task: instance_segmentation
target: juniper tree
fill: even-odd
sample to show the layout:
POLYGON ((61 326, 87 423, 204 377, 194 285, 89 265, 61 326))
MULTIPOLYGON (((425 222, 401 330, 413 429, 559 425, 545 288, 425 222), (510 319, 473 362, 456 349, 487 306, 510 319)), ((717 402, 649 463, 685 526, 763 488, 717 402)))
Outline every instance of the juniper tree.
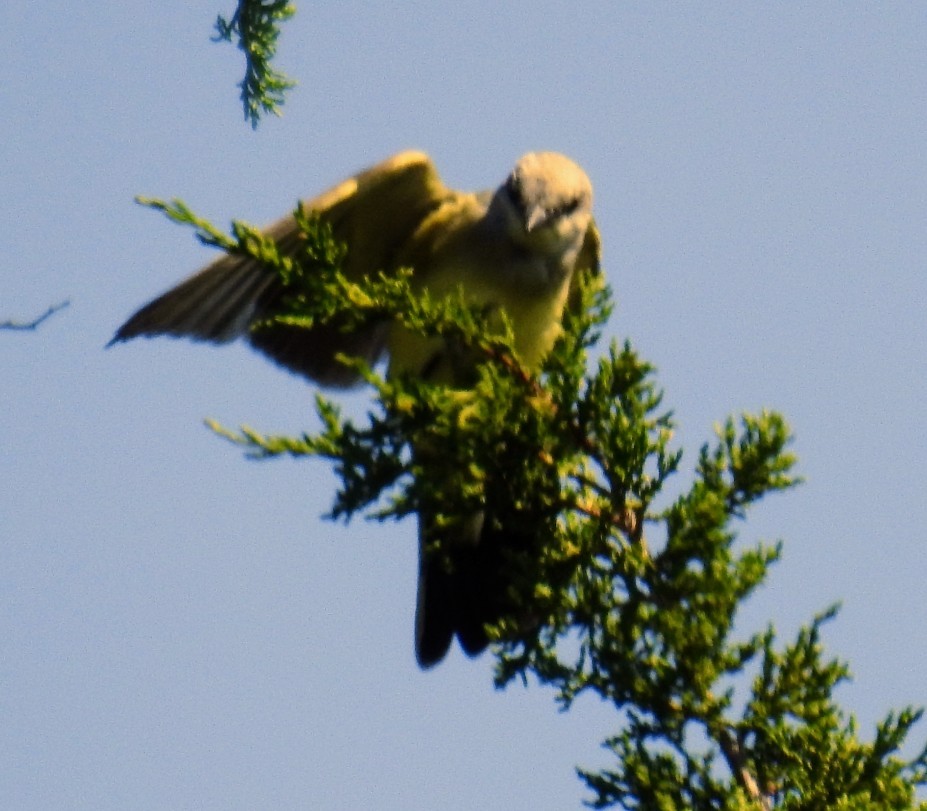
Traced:
POLYGON ((511 567, 510 611, 487 631, 494 642, 495 684, 503 688, 515 680, 549 686, 565 711, 584 692, 598 696, 615 709, 615 734, 603 743, 615 760, 602 771, 579 770, 591 807, 664 811, 688 809, 787 809, 798 811, 925 809, 915 790, 927 781, 927 748, 908 760, 899 752, 922 711, 908 707, 888 715, 868 737, 834 699, 834 689, 848 678, 848 666, 824 654, 820 633, 837 608, 825 608, 788 641, 779 640, 772 624, 744 638, 733 628, 738 609, 763 583, 782 552, 781 544, 738 544, 737 530, 759 499, 798 485, 791 435, 783 416, 770 411, 727 418, 696 456, 691 486, 672 499, 666 485, 681 468, 684 453, 673 445, 673 417, 655 380, 654 368, 628 343, 598 346, 611 309, 611 293, 598 277, 585 277, 560 339, 538 375, 519 363, 506 322, 488 333, 483 313, 459 299, 434 300, 414 295, 404 274, 350 283, 337 270, 342 250, 321 222, 297 210, 306 245, 299 258, 283 257, 271 240, 239 221, 228 237, 178 202, 141 201, 194 228, 203 243, 250 255, 276 269, 291 291, 289 312, 280 319, 299 327, 333 320, 349 329, 373 319, 390 318, 408 329, 458 343, 480 358, 473 387, 463 392, 413 379, 389 378, 349 357, 376 394, 365 422, 352 422, 324 395, 316 398, 322 429, 296 437, 210 426, 257 458, 287 455, 329 460, 340 482, 328 518, 397 519, 426 508, 452 519, 496 500, 532 541, 511 551, 504 565, 511 567), (441 456, 413 453, 422 446, 442 447, 441 456), (505 492, 487 494, 486 481, 505 492))

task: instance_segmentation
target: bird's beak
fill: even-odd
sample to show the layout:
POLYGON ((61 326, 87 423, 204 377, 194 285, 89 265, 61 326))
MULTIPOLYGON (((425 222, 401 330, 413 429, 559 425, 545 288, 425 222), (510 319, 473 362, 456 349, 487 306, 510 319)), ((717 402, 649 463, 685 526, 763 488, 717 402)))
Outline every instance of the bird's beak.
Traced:
POLYGON ((547 218, 547 212, 542 206, 535 206, 526 211, 525 222, 525 229, 527 233, 531 233, 535 228, 544 223, 547 218))

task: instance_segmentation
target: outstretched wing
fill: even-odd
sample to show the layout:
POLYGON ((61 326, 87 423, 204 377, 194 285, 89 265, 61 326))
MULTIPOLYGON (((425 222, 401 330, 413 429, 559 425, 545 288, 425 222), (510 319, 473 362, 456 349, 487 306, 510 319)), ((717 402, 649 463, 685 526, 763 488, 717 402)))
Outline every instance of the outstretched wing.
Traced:
MULTIPOLYGON (((252 332, 254 322, 270 320, 281 311, 284 288, 276 273, 249 257, 225 255, 139 310, 117 332, 111 344, 140 336, 172 335, 221 344, 245 336, 252 345, 283 366, 323 384, 346 387, 356 381, 356 375, 334 358, 339 353, 359 357, 372 364, 384 352, 387 325, 377 325, 361 332, 344 332, 331 324, 305 329, 284 325, 267 326, 252 332)), ((429 158, 424 153, 409 151, 397 155, 345 181, 304 204, 305 209, 317 211, 332 225, 335 236, 349 247, 343 269, 349 279, 393 268, 397 256, 423 219, 452 193, 443 185, 429 158)), ((264 230, 276 240, 283 255, 296 255, 302 237, 291 214, 264 230)))

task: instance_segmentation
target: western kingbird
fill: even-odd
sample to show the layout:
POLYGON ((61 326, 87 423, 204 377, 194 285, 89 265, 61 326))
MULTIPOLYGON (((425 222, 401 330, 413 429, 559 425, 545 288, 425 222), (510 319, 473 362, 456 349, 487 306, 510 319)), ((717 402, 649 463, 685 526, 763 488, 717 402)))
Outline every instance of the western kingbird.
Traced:
MULTIPOLYGON (((410 151, 396 155, 303 204, 331 224, 335 237, 348 245, 342 271, 349 280, 410 267, 412 286, 437 298, 463 291, 466 299, 492 310, 503 309, 511 323, 517 355, 530 368, 536 368, 557 339, 577 269, 599 270, 599 238, 591 215, 592 187, 581 167, 561 154, 549 152, 528 153, 520 159, 506 181, 495 192, 471 193, 447 189, 426 154, 410 151)), ((285 289, 278 275, 250 257, 227 254, 140 309, 116 333, 111 344, 138 336, 173 335, 221 344, 242 337, 279 364, 322 385, 345 387, 359 381, 356 371, 336 360, 339 353, 364 359, 371 365, 388 353, 390 374, 422 375, 448 386, 467 386, 448 346, 383 322, 347 334, 331 323, 305 328, 267 322, 282 311, 285 289)), ((426 516, 419 516, 420 570, 416 616, 416 657, 423 669, 442 660, 455 634, 469 656, 479 653, 488 645, 484 625, 500 618, 505 600, 506 583, 504 573, 484 571, 505 560, 491 545, 505 542, 479 515, 463 520, 458 528, 437 530, 426 516), (428 553, 440 533, 448 562, 428 553)), ((265 229, 283 254, 297 254, 301 235, 292 214, 265 229)))

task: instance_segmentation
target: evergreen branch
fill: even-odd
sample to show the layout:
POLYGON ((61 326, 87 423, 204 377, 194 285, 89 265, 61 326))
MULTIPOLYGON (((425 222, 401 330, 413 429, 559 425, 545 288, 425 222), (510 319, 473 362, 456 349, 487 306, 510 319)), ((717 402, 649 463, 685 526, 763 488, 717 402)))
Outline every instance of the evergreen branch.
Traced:
POLYGON ((182 201, 176 198, 169 202, 156 198, 136 196, 135 201, 141 205, 161 212, 171 220, 178 223, 193 226, 196 230, 196 238, 202 243, 209 246, 216 247, 232 252, 239 250, 240 244, 206 220, 195 215, 189 207, 182 201))
POLYGON ((294 15, 297 8, 288 0, 240 0, 232 19, 227 20, 220 15, 215 24, 216 33, 212 40, 231 42, 236 38, 238 48, 244 52, 246 61, 245 76, 239 84, 245 119, 256 129, 263 112, 281 116, 280 107, 284 104, 286 91, 295 86, 295 82, 270 66, 276 52, 281 23, 294 15))
POLYGON ((682 453, 671 447, 674 423, 654 382, 654 371, 628 344, 611 346, 591 369, 586 353, 610 308, 606 294, 585 291, 585 311, 569 316, 562 336, 538 376, 520 364, 507 320, 458 296, 436 301, 412 291, 407 273, 350 282, 338 270, 342 253, 325 224, 301 210, 295 212, 306 243, 299 257, 282 257, 271 240, 237 222, 229 238, 178 203, 145 202, 193 228, 202 241, 252 256, 277 271, 290 293, 284 323, 308 327, 334 319, 352 328, 387 319, 429 338, 440 338, 448 353, 480 359, 467 390, 453 390, 415 378, 385 378, 356 359, 344 359, 370 383, 377 398, 364 423, 352 424, 327 398, 316 398, 321 430, 296 437, 266 435, 243 426, 237 433, 210 422, 210 427, 257 459, 284 454, 331 460, 341 481, 329 517, 397 518, 425 509, 439 522, 479 511, 502 511, 501 526, 515 526, 537 545, 513 559, 512 614, 489 629, 497 657, 496 684, 534 679, 553 688, 564 710, 584 691, 614 706, 621 730, 603 744, 616 760, 609 769, 577 771, 594 796, 587 803, 595 808, 829 811, 925 811, 914 790, 927 783, 927 748, 908 762, 897 754, 922 713, 910 707, 885 717, 868 743, 834 701, 834 690, 849 677, 846 664, 824 657, 820 628, 837 613, 827 608, 799 631, 794 642, 780 646, 771 627, 740 641, 734 635, 736 611, 764 582, 783 549, 779 543, 740 548, 735 531, 756 502, 800 483, 787 422, 774 411, 728 418, 699 452, 690 486, 667 505, 666 485, 679 469, 682 453))

